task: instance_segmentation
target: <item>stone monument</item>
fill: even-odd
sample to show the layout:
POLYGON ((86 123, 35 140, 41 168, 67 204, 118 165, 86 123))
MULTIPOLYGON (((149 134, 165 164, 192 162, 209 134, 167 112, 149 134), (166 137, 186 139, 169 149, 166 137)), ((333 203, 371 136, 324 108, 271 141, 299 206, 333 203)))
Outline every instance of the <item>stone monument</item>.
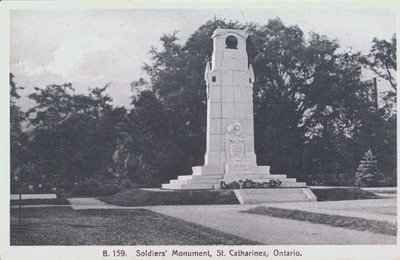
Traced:
POLYGON ((162 185, 162 189, 219 189, 221 180, 226 183, 248 179, 257 182, 262 182, 277 178, 282 182, 281 187, 305 187, 305 183, 296 182, 296 179, 287 178, 286 175, 270 175, 268 166, 257 166, 254 148, 253 96, 253 84, 255 79, 252 67, 249 63, 246 48, 246 32, 242 30, 217 28, 212 35, 213 43, 213 51, 211 63, 207 63, 205 70, 205 75, 207 98, 207 140, 204 166, 196 166, 192 168, 194 174, 190 175, 179 176, 177 180, 172 180, 167 184, 162 185))

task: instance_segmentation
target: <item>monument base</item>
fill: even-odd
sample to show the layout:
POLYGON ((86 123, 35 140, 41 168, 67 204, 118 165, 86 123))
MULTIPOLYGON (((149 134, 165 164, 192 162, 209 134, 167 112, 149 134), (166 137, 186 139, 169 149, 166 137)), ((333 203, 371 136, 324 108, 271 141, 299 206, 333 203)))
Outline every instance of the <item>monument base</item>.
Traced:
POLYGON ((225 169, 217 166, 207 166, 197 166, 192 168, 194 174, 190 175, 182 175, 166 184, 162 184, 162 189, 184 190, 197 189, 217 189, 221 188, 221 182, 230 183, 230 182, 249 179, 255 182, 268 182, 272 179, 278 179, 282 182, 280 186, 282 188, 306 187, 306 182, 297 182, 295 178, 289 178, 285 175, 280 175, 270 174, 269 170, 270 166, 254 166, 244 170, 242 172, 238 171, 233 172, 231 171, 227 171, 225 164, 225 169), (226 170, 227 174, 223 174, 226 170))
POLYGON ((262 189, 242 189, 234 190, 235 194, 237 198, 241 204, 255 204, 268 203, 291 202, 312 202, 317 201, 316 197, 310 189, 306 187, 307 188, 284 188, 262 189))

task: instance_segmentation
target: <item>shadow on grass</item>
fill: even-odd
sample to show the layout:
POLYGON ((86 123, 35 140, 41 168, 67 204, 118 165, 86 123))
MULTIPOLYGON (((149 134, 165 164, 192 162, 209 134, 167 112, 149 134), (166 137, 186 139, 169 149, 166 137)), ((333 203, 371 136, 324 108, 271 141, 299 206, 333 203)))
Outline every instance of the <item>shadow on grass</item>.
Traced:
POLYGON ((396 236, 397 232, 397 228, 396 224, 384 221, 370 220, 359 218, 325 214, 319 213, 308 212, 304 211, 261 206, 259 207, 253 208, 242 212, 246 213, 262 215, 281 218, 305 221, 318 224, 323 224, 335 227, 339 227, 344 228, 362 231, 366 231, 376 233, 394 236, 396 236))
POLYGON ((236 197, 233 190, 176 190, 172 191, 160 190, 159 191, 139 189, 127 189, 111 196, 97 198, 100 200, 107 203, 120 206, 142 206, 165 205, 196 205, 219 204, 240 204, 236 197))
POLYGON ((74 211, 70 207, 22 208, 22 216, 20 224, 17 219, 18 209, 11 209, 11 234, 10 245, 16 245, 252 245, 257 243, 253 241, 222 232, 144 209, 126 210, 95 209, 74 211))
POLYGON ((328 188, 324 189, 318 188, 311 188, 312 192, 316 195, 318 201, 331 201, 350 200, 373 199, 378 199, 383 198, 371 192, 367 191, 357 188, 347 187, 349 188, 328 188))
POLYGON ((11 200, 10 203, 11 206, 19 205, 20 202, 21 202, 21 205, 68 205, 70 204, 68 200, 64 198, 59 198, 55 199, 26 199, 22 200, 19 202, 19 200, 11 200))

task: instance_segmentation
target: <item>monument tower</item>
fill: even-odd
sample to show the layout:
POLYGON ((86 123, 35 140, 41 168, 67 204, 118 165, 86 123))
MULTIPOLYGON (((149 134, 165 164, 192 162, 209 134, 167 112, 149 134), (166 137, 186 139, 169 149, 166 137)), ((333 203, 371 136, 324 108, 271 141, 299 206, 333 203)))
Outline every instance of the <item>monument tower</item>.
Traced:
POLYGON ((268 166, 257 166, 254 148, 253 96, 253 84, 255 79, 253 69, 248 59, 246 48, 246 42, 247 36, 245 30, 217 28, 212 35, 213 43, 213 52, 211 62, 207 63, 204 77, 207 88, 207 140, 204 166, 196 166, 192 168, 194 174, 190 175, 179 176, 177 180, 171 180, 169 184, 163 184, 162 189, 215 189, 220 188, 220 181, 229 182, 249 179, 258 182, 268 181, 272 179, 278 179, 282 181, 281 187, 305 187, 305 183, 299 183, 294 179, 286 178, 286 175, 270 175, 268 166))

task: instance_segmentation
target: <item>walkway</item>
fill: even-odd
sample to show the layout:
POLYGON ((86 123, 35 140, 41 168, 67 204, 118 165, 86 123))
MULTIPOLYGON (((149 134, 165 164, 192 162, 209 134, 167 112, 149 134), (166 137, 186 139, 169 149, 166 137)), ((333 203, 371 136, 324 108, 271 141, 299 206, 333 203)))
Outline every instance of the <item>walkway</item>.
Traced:
MULTIPOLYGON (((142 208, 181 219, 245 238, 265 244, 271 244, 278 245, 282 244, 313 245, 336 244, 334 245, 359 244, 392 244, 396 243, 396 237, 387 235, 358 231, 301 221, 244 213, 239 212, 260 205, 201 205, 179 206, 157 206, 135 207, 123 207, 110 205, 93 198, 74 198, 69 200, 73 209, 77 210, 90 209, 133 209, 142 208)), ((382 205, 382 203, 396 203, 388 200, 369 200, 366 201, 328 202, 306 203, 296 203, 264 204, 264 206, 291 208, 295 208, 314 212, 318 212, 337 215, 338 212, 344 214, 356 216, 354 212, 348 209, 353 205, 361 204, 367 207, 373 205, 382 205)), ((367 213, 363 217, 373 219, 377 218, 379 214, 367 213)))

